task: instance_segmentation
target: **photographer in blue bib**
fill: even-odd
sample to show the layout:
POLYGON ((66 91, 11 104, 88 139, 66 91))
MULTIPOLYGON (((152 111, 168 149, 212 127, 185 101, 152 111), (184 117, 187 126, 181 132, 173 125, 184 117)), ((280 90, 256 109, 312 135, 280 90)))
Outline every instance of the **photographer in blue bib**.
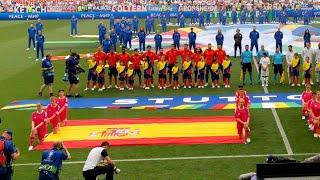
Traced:
POLYGON ((13 161, 18 159, 20 155, 20 151, 16 148, 12 140, 12 138, 13 132, 10 130, 5 130, 0 137, 0 179, 3 180, 10 180, 12 179, 13 171, 12 163, 13 161))
POLYGON ((66 160, 71 158, 71 156, 66 147, 62 142, 55 142, 52 149, 43 152, 42 154, 41 163, 39 169, 39 176, 38 180, 59 180, 59 173, 61 169, 63 160, 66 160))

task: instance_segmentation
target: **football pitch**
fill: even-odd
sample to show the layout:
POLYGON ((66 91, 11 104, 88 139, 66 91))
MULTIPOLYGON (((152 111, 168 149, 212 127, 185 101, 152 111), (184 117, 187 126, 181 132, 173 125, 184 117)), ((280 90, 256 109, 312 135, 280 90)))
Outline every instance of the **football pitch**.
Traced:
MULTIPOLYGON (((248 172, 255 171, 255 163, 263 163, 268 154, 289 155, 299 160, 320 152, 320 140, 314 138, 306 126, 300 115, 300 108, 290 108, 286 109, 251 109, 251 123, 252 143, 247 145, 241 144, 188 145, 142 146, 112 147, 109 153, 111 158, 116 160, 117 167, 121 168, 121 174, 115 175, 117 179, 132 179, 136 180, 149 179, 236 179, 240 174, 248 172)), ((42 82, 40 63, 35 61, 35 54, 34 50, 26 51, 27 41, 27 29, 32 21, 0 21, 0 47, 1 51, 0 70, 0 107, 4 106, 15 100, 32 99, 38 99, 37 93, 42 82)), ((37 178, 38 173, 37 169, 41 158, 41 151, 28 151, 28 140, 31 124, 31 110, 1 110, 0 115, 2 119, 1 130, 8 128, 14 131, 13 139, 21 154, 20 158, 15 162, 14 173, 14 179, 32 180, 37 178)), ((127 118, 176 117, 192 117, 225 115, 229 116, 233 115, 233 110, 150 110, 110 109, 69 109, 69 119, 127 118)), ((239 83, 240 65, 240 60, 232 58, 232 84, 230 89, 214 89, 208 88, 200 89, 160 90, 156 88, 146 91, 137 87, 133 92, 126 91, 122 92, 115 89, 106 90, 102 92, 81 92, 84 97, 121 97, 156 96, 215 95, 224 95, 229 96, 233 95, 239 83)), ((72 158, 63 165, 60 177, 64 180, 82 179, 82 166, 90 149, 70 149, 72 158)), ((50 20, 52 21, 43 21, 46 41, 83 41, 84 39, 69 37, 70 25, 69 21, 50 20)), ((45 45, 46 53, 51 53, 55 55, 68 55, 71 49, 79 53, 95 53, 98 43, 79 43, 75 44, 67 43, 56 44, 54 43, 45 45)), ((286 85, 271 85, 265 89, 258 84, 257 72, 254 67, 254 79, 255 85, 245 87, 249 94, 254 93, 264 94, 268 92, 277 93, 283 93, 292 92, 299 93, 303 91, 303 87, 293 87, 286 85)), ((54 91, 67 88, 68 84, 62 81, 65 63, 61 61, 54 61, 55 75, 54 91)), ((97 34, 97 26, 100 20, 80 20, 78 24, 78 33, 92 35, 97 34)), ((80 74, 80 89, 84 90, 86 83, 86 74, 80 74)), ((85 61, 81 60, 82 67, 88 68, 85 61)), ((95 38, 87 38, 88 41, 95 41, 95 38)), ((313 86, 313 90, 318 90, 319 86, 313 86)), ((272 82, 273 76, 272 74, 269 81, 272 82)), ((312 26, 320 27, 319 23, 312 26)))

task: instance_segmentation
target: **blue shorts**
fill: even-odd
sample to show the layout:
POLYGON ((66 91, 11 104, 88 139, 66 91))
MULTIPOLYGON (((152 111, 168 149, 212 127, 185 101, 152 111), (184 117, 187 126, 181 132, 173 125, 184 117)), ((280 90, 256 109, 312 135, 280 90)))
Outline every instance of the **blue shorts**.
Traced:
POLYGON ((212 78, 214 80, 219 80, 219 74, 213 73, 212 78))
POLYGON ((292 68, 292 76, 294 76, 298 77, 299 75, 299 70, 294 68, 293 70, 292 68))
POLYGON ((198 76, 199 81, 200 80, 204 80, 205 75, 203 70, 201 71, 199 71, 198 76))
POLYGON ((91 81, 96 81, 97 77, 95 73, 94 74, 94 70, 89 70, 88 73, 87 79, 88 81, 93 80, 91 81))
POLYGON ((173 76, 173 80, 176 81, 180 80, 179 79, 179 75, 178 74, 174 74, 173 76))
POLYGON ((231 76, 230 73, 226 72, 224 72, 223 77, 224 78, 228 78, 228 80, 231 76))

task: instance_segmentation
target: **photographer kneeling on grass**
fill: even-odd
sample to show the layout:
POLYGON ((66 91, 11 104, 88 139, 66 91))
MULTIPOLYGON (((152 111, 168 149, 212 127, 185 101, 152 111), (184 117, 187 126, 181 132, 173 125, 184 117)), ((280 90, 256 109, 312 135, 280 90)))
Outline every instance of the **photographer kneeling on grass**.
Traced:
POLYGON ((68 58, 66 61, 66 67, 68 75, 68 79, 70 84, 67 93, 66 97, 71 97, 71 93, 73 92, 75 97, 81 97, 81 95, 79 93, 79 89, 78 85, 79 83, 79 79, 78 74, 85 72, 81 67, 79 63, 80 58, 79 54, 73 52, 68 58))
POLYGON ((93 148, 90 152, 84 165, 83 170, 83 177, 87 180, 95 180, 98 175, 106 174, 106 180, 113 180, 113 177, 114 173, 119 173, 121 169, 116 168, 114 161, 112 161, 108 154, 107 150, 111 149, 110 148, 110 144, 106 141, 105 141, 103 142, 102 142, 100 147, 93 148))
POLYGON ((39 180, 58 180, 59 178, 59 173, 61 169, 63 159, 64 160, 66 160, 71 158, 70 154, 67 149, 62 142, 55 142, 52 149, 50 150, 45 151, 42 155, 41 164, 39 168, 39 180))

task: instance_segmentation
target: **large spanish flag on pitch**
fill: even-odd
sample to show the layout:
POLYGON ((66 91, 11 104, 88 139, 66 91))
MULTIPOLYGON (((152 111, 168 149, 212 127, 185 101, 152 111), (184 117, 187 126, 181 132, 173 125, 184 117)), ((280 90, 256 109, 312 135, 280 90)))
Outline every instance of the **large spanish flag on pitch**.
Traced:
POLYGON ((38 145, 36 149, 48 149, 54 141, 63 141, 68 148, 82 148, 98 146, 103 141, 108 140, 112 146, 150 145, 186 144, 205 144, 228 143, 240 143, 242 142, 237 133, 236 126, 236 122, 234 118, 229 116, 215 116, 213 117, 199 117, 167 118, 153 118, 113 119, 103 119, 81 120, 74 120, 68 121, 66 126, 60 128, 60 131, 56 134, 49 134, 42 145, 38 145))

